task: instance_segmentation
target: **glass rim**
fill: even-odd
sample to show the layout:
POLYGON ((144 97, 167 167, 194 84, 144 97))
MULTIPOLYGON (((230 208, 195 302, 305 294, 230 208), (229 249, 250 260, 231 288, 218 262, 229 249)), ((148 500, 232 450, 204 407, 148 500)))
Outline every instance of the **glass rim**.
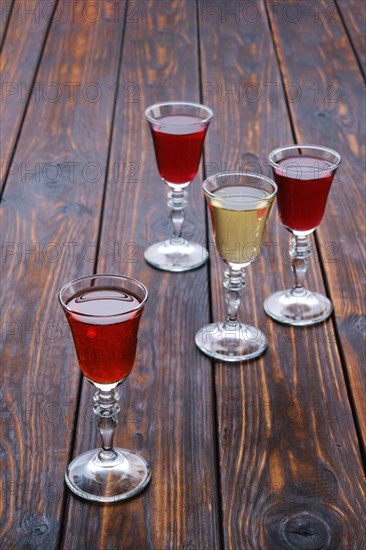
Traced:
MULTIPOLYGON (((175 105, 179 106, 187 106, 194 107, 206 110, 208 112, 208 116, 201 120, 196 122, 178 123, 175 125, 179 126, 185 126, 183 125, 192 126, 199 125, 204 123, 208 123, 212 119, 214 115, 213 111, 207 106, 205 105, 193 102, 177 101, 171 101, 167 102, 162 102, 153 104, 149 106, 145 109, 145 115, 149 122, 153 123, 157 123, 159 120, 149 114, 149 112, 155 108, 167 106, 171 106, 175 105)), ((173 123, 169 122, 169 126, 175 126, 174 121, 173 123)))
POLYGON ((220 177, 233 176, 240 176, 250 177, 266 181, 268 183, 274 188, 274 191, 267 196, 260 199, 253 199, 252 203, 253 202, 269 200, 273 198, 277 194, 278 188, 277 184, 270 178, 266 176, 261 175, 248 172, 219 172, 205 179, 202 185, 205 194, 213 198, 218 199, 223 199, 223 197, 218 197, 215 193, 208 190, 206 184, 214 178, 220 177))
POLYGON ((83 317, 96 318, 115 318, 140 310, 145 305, 148 298, 148 291, 145 285, 135 278, 123 275, 119 275, 102 273, 103 274, 96 274, 79 277, 65 284, 59 292, 59 301, 63 309, 69 313, 83 317), (82 282, 83 280, 101 278, 102 277, 111 279, 124 280, 135 283, 144 292, 145 296, 138 306, 133 307, 127 311, 125 311, 108 315, 102 315, 79 312, 69 307, 63 300, 62 295, 66 290, 76 283, 82 282))
POLYGON ((268 157, 271 167, 280 169, 281 171, 286 169, 277 162, 273 160, 273 156, 278 153, 282 151, 288 151, 294 149, 300 149, 304 148, 313 149, 317 151, 324 151, 333 155, 336 157, 337 161, 333 163, 328 167, 318 171, 319 175, 324 172, 328 172, 337 169, 341 162, 342 158, 340 154, 335 150, 325 146, 309 144, 293 144, 295 145, 282 146, 275 149, 271 151, 268 157))

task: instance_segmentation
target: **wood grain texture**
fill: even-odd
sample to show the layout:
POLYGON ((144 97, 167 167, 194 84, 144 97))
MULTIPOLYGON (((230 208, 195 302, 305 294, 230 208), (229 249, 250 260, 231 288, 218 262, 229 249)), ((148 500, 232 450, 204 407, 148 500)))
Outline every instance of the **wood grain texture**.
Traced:
POLYGON ((278 8, 271 12, 275 40, 283 69, 285 83, 294 82, 301 91, 301 99, 289 103, 298 143, 310 143, 323 144, 335 149, 342 155, 342 161, 331 190, 324 219, 317 232, 325 272, 328 280, 329 292, 335 308, 336 320, 349 379, 364 443, 366 439, 365 311, 364 291, 365 275, 365 248, 364 244, 365 226, 365 181, 364 166, 366 155, 366 108, 364 82, 338 14, 330 22, 326 19, 331 3, 319 2, 319 16, 314 22, 314 14, 307 2, 299 3, 302 11, 300 21, 288 24, 281 15, 281 1, 278 8), (294 56, 293 44, 296 39, 298 51, 294 56))
MULTIPOLYGON (((21 166, 10 162, 23 116, 29 101, 39 102, 47 100, 47 88, 40 88, 39 83, 35 82, 34 94, 30 94, 31 90, 31 85, 35 75, 37 65, 48 29, 51 23, 51 18, 32 16, 24 11, 26 5, 23 0, 16 0, 9 25, 6 39, 0 60, 1 84, 0 113, 1 121, 0 144, 0 190, 3 186, 6 176, 9 173, 21 175, 21 166)), ((49 7, 49 14, 58 0, 51 0, 49 7)))
MULTIPOLYGON (((262 359, 241 365, 216 364, 213 381, 210 362, 194 348, 194 334, 209 318, 207 268, 184 274, 168 274, 151 269, 143 260, 143 250, 151 243, 170 234, 165 191, 157 173, 152 144, 143 113, 146 106, 161 99, 199 100, 197 36, 201 37, 203 101, 213 107, 216 116, 208 134, 205 165, 207 175, 225 169, 270 170, 265 158, 273 147, 293 140, 264 3, 199 0, 197 29, 195 1, 130 1, 103 0, 97 23, 93 1, 75 3, 72 22, 68 10, 52 25, 37 79, 41 89, 53 82, 61 86, 61 98, 51 101, 55 88, 45 89, 49 96, 31 100, 14 159, 21 171, 10 175, 2 204, 2 240, 0 469, 0 549, 127 550, 220 550, 223 531, 223 548, 238 550, 288 550, 293 549, 364 550, 364 487, 357 441, 332 321, 310 329, 294 330, 266 319, 261 305, 268 293, 293 283, 287 253, 287 235, 273 211, 260 260, 250 267, 240 317, 261 327, 268 335, 271 347, 262 359), (70 333, 56 299, 59 288, 71 278, 93 272, 101 227, 98 270, 133 275, 145 282, 151 295, 143 318, 135 370, 121 390, 121 409, 115 443, 140 451, 151 462, 153 477, 150 487, 134 501, 113 506, 95 506, 74 498, 64 487, 63 476, 75 435, 74 455, 99 444, 91 404, 93 388, 81 381, 70 333), (116 91, 117 105, 103 216, 103 190, 116 91), (118 58, 126 16, 127 26, 118 88, 118 58), (82 387, 82 399, 78 403, 78 387, 82 387), (215 469, 220 469, 219 489, 215 469)), ((277 2, 267 3, 295 129, 298 139, 320 141, 339 149, 344 158, 319 235, 320 257, 314 249, 307 279, 309 287, 324 293, 323 267, 336 309, 336 318, 353 394, 362 425, 362 333, 360 288, 362 197, 361 191, 364 136, 361 78, 340 18, 332 22, 333 2, 277 2)), ((37 60, 36 51, 24 52, 22 44, 40 44, 30 17, 24 35, 17 29, 6 37, 10 75, 29 75, 37 60)), ((205 232, 200 176, 190 188, 185 235, 203 243, 205 232)), ((223 318, 222 266, 210 241, 211 261, 209 268, 214 320, 223 318)), ((347 20, 342 0, 338 2, 355 45, 360 20, 351 13, 347 20)), ((5 139, 13 130, 7 122, 5 139)))
POLYGON ((11 17, 11 13, 14 5, 14 0, 0 0, 0 48, 3 44, 3 42, 5 38, 5 32, 6 28, 9 23, 11 17))
MULTIPOLYGON (((136 22, 127 21, 120 85, 120 94, 116 115, 111 166, 121 166, 118 182, 111 176, 108 181, 101 245, 102 252, 118 245, 120 253, 115 258, 103 252, 98 263, 98 271, 124 273, 137 277, 148 286, 150 297, 142 322, 135 368, 125 385, 120 388, 122 412, 115 440, 120 446, 138 450, 151 463, 152 479, 150 486, 135 500, 103 508, 87 505, 73 498, 68 499, 65 548, 87 548, 91 539, 95 548, 132 550, 189 549, 215 549, 220 547, 213 424, 211 364, 195 349, 194 338, 196 332, 209 317, 207 268, 180 274, 167 273, 153 269, 144 262, 143 252, 152 242, 169 237, 171 229, 166 204, 166 188, 162 183, 157 171, 152 142, 144 115, 145 108, 154 102, 168 100, 199 100, 198 60, 195 2, 142 1, 137 3, 136 22), (127 91, 136 93, 127 99, 127 91)), ((204 207, 199 181, 194 181, 189 190, 184 235, 199 242, 205 242, 204 207)), ((75 454, 99 444, 96 432, 83 419, 79 419, 75 454)), ((82 408, 91 401, 92 387, 83 387, 82 408)))
POLYGON ((336 4, 337 4, 344 20, 354 46, 364 71, 366 73, 366 3, 362 0, 336 0, 336 4))
MULTIPOLYGON (((361 548, 364 536, 360 532, 360 518, 364 508, 362 476, 358 444, 331 321, 314 328, 296 330, 273 322, 264 316, 263 300, 271 292, 291 285, 292 277, 286 253, 287 237, 273 211, 268 229, 261 259, 249 268, 240 316, 243 321, 254 323, 266 332, 271 347, 260 360, 234 365, 217 364, 215 382, 218 406, 222 514, 225 548, 253 550, 275 550, 321 548, 361 548)), ((207 3, 202 0, 199 4, 202 57, 203 97, 214 111, 218 132, 207 135, 206 164, 208 174, 221 169, 244 169, 269 174, 267 155, 273 147, 293 142, 280 77, 263 3, 241 2, 239 13, 229 14, 222 2, 207 3)), ((222 320, 225 314, 220 260, 211 257, 211 282, 214 320, 222 320)), ((325 292, 317 256, 313 249, 307 281, 310 288, 325 292)))
MULTIPOLYGON (((22 548, 54 549, 59 539, 64 490, 63 476, 69 457, 80 377, 75 355, 67 326, 57 299, 59 289, 70 279, 93 271, 93 248, 87 245, 96 241, 103 193, 103 179, 94 181, 95 171, 87 172, 85 168, 90 161, 105 169, 110 133, 114 93, 107 88, 116 81, 122 26, 106 15, 93 23, 82 15, 83 4, 76 5, 73 21, 62 21, 53 27, 45 51, 38 77, 41 85, 48 82, 94 82, 103 87, 103 96, 97 101, 81 93, 72 102, 65 96, 57 102, 39 101, 30 105, 14 161, 33 171, 24 182, 17 174, 9 178, 2 207, 1 227, 2 231, 2 328, 1 443, 2 481, 0 546, 10 550, 22 548), (68 170, 68 163, 74 163, 74 174, 68 170)), ((107 0, 103 4, 111 9, 113 4, 107 0)))

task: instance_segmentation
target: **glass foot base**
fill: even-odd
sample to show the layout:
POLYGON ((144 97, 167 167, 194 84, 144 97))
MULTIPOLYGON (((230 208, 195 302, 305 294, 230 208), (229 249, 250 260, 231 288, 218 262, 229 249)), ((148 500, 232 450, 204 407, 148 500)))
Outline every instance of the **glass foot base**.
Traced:
POLYGON ((297 326, 303 326, 316 324, 322 322, 330 316, 333 310, 332 302, 326 297, 318 293, 307 291, 304 296, 298 297, 292 294, 290 290, 285 291, 280 291, 273 294, 267 298, 264 303, 264 310, 273 319, 282 323, 297 326))
POLYGON ((175 245, 168 240, 154 244, 147 249, 144 254, 145 260, 154 267, 162 270, 174 272, 181 272, 194 269, 200 267, 207 261, 208 253, 206 249, 199 244, 187 241, 183 241, 182 244, 175 245))
POLYGON ((76 457, 69 465, 65 474, 65 480, 70 490, 80 497, 89 500, 103 502, 113 502, 130 498, 135 496, 146 487, 150 480, 151 476, 151 472, 148 464, 142 457, 135 453, 125 449, 115 448, 116 458, 107 462, 101 461, 98 457, 100 449, 91 450, 76 457))
POLYGON ((257 328, 252 326, 240 324, 236 330, 229 330, 224 327, 224 323, 213 323, 200 329, 196 335, 195 340, 196 344, 201 351, 209 356, 223 361, 234 362, 251 359, 259 356, 268 348, 268 342, 266 336, 257 328))

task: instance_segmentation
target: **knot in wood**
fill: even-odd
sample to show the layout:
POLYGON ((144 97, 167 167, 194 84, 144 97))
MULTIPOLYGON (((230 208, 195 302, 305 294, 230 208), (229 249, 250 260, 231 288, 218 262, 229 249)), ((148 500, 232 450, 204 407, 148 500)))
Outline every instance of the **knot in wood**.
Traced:
POLYGON ((298 550, 325 550, 330 549, 331 533, 330 527, 326 521, 315 514, 307 512, 301 512, 283 520, 280 527, 281 537, 288 547, 298 550))
POLYGON ((45 534, 48 530, 48 526, 44 523, 40 523, 38 524, 31 524, 28 528, 28 534, 34 536, 36 535, 37 536, 45 534))

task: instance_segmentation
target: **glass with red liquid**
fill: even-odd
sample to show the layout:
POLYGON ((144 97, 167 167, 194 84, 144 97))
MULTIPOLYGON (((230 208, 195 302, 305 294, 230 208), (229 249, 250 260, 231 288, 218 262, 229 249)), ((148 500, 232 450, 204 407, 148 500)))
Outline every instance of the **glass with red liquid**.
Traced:
POLYGON ((202 245, 185 240, 182 236, 182 227, 184 220, 184 210, 187 205, 187 191, 185 190, 196 176, 201 159, 204 141, 213 113, 208 107, 199 104, 183 102, 169 102, 152 105, 146 109, 145 114, 148 121, 152 136, 158 170, 161 178, 169 186, 168 205, 171 209, 171 219, 173 227, 173 234, 170 239, 154 244, 147 249, 144 254, 146 261, 155 267, 167 271, 180 272, 196 268, 204 264, 208 257, 208 252, 202 245))
POLYGON ((304 286, 304 281, 310 250, 310 236, 319 225, 323 217, 329 192, 337 169, 341 161, 341 156, 335 151, 326 147, 310 145, 295 145, 277 148, 270 153, 269 160, 278 189, 277 201, 279 214, 282 223, 292 234, 290 249, 290 254, 292 258, 292 269, 295 279, 293 289, 275 292, 264 301, 264 308, 267 314, 274 319, 283 323, 298 326, 312 325, 327 319, 332 312, 333 308, 331 301, 326 297, 318 293, 307 290, 304 286))
POLYGON ((103 502, 112 502, 129 498, 140 492, 149 482, 151 475, 149 466, 144 459, 133 451, 113 447, 113 438, 119 410, 117 386, 125 381, 133 368, 136 352, 138 329, 148 294, 144 285, 138 281, 129 277, 113 275, 92 275, 77 279, 64 286, 60 292, 59 299, 71 330, 80 368, 83 374, 97 389, 94 398, 94 412, 97 417, 97 426, 102 438, 102 448, 88 451, 75 458, 68 466, 65 477, 68 487, 79 496, 86 499, 103 502))

